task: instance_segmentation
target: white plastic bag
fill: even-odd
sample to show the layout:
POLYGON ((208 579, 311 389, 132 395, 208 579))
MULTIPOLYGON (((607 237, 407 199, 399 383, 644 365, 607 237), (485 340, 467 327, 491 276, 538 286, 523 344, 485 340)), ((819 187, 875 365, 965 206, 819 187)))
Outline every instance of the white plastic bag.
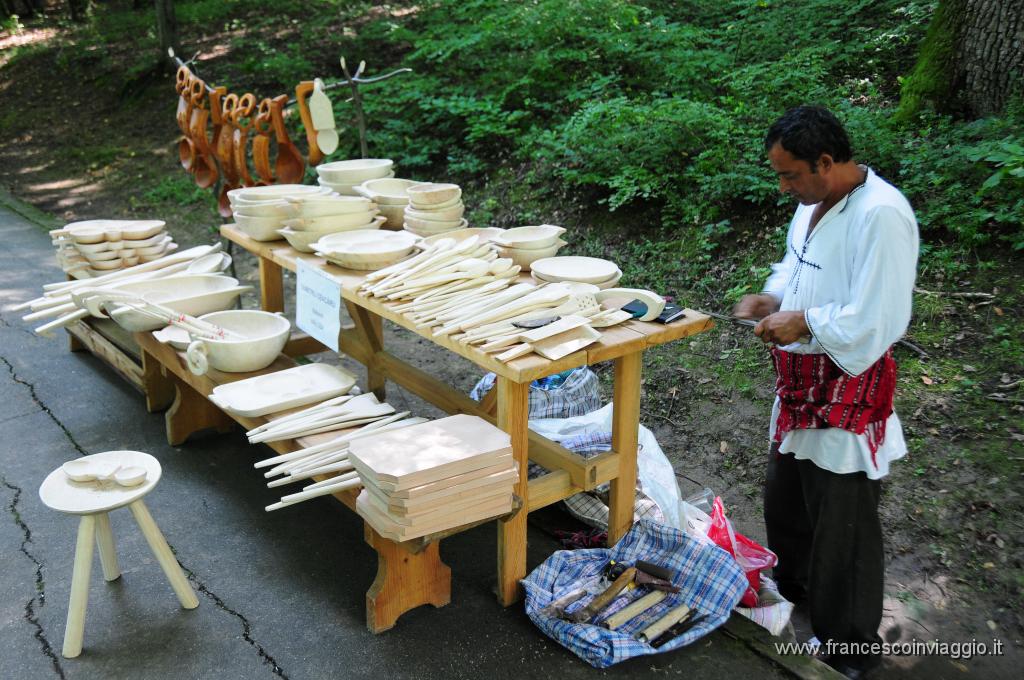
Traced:
MULTIPOLYGON (((638 454, 638 480, 642 489, 660 508, 669 526, 678 526, 680 497, 673 468, 650 430, 640 424, 638 440, 640 447, 638 454)), ((547 438, 557 442, 572 437, 596 431, 611 432, 613 405, 609 404, 585 415, 562 419, 534 419, 529 421, 530 429, 547 438)))

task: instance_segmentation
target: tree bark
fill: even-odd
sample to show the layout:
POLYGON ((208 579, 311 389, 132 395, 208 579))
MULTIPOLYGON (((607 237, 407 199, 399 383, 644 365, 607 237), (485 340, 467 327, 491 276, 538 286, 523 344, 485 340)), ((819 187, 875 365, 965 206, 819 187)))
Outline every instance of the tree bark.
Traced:
POLYGON ((174 62, 168 58, 168 48, 172 48, 180 57, 180 48, 178 43, 177 26, 173 0, 155 0, 157 34, 162 63, 167 63, 169 69, 174 62))
POLYGON ((973 117, 997 114, 1002 111, 1012 96, 1024 93, 1024 5, 1020 0, 940 0, 920 50, 917 62, 911 74, 902 82, 900 107, 896 115, 901 120, 909 119, 927 105, 944 112, 973 117))
POLYGON ((1024 2, 1008 0, 967 0, 962 35, 956 60, 963 85, 963 95, 971 112, 979 116, 996 114, 1002 111, 1011 96, 1020 94, 1024 75, 1024 2))

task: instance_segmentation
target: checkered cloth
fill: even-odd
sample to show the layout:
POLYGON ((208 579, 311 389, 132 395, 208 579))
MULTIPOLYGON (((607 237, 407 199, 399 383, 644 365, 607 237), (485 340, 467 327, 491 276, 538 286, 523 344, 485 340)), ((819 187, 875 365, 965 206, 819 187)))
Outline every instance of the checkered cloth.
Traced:
MULTIPOLYGON (((528 394, 528 419, 553 418, 567 418, 587 414, 601 407, 598 376, 587 367, 580 367, 570 371, 564 380, 559 381, 543 378, 532 382, 528 394)), ((496 378, 495 373, 488 373, 479 380, 470 393, 471 398, 478 402, 495 386, 496 378)))
MULTIPOLYGON (((633 657, 669 651, 689 644, 706 635, 726 621, 747 587, 745 575, 730 555, 716 546, 707 545, 674 528, 644 520, 635 524, 628 534, 612 549, 557 551, 522 581, 526 594, 526 613, 542 631, 595 667, 604 668, 633 657), (653 608, 630 621, 614 632, 598 625, 576 624, 540 612, 545 606, 596 579, 611 558, 627 565, 640 559, 664 566, 674 573, 673 583, 681 587, 681 593, 670 595, 653 608), (688 631, 658 649, 634 639, 634 635, 681 602, 707 617, 688 631)), ((641 594, 635 592, 618 597, 601 615, 601 620, 619 610, 641 594)), ((569 612, 586 605, 591 598, 587 597, 570 606, 569 612)))

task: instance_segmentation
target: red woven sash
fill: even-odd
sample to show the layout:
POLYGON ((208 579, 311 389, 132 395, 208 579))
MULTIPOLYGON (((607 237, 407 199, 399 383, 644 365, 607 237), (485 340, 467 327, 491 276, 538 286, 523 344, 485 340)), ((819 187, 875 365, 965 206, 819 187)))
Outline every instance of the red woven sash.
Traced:
POLYGON ((875 455, 885 436, 885 424, 891 414, 896 381, 896 365, 890 347, 880 359, 858 376, 848 376, 825 354, 798 354, 783 351, 773 347, 771 351, 777 375, 776 392, 780 400, 780 410, 776 425, 775 440, 781 442, 786 433, 795 429, 812 429, 836 427, 858 434, 865 434, 872 454, 872 463, 877 467, 875 455))

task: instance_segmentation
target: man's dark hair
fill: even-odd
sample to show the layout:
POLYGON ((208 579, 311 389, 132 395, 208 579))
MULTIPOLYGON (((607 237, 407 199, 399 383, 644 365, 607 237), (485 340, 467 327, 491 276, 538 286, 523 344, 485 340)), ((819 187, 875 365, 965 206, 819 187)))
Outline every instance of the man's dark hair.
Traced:
POLYGON ((852 151, 848 136, 839 120, 829 111, 822 106, 802 105, 790 109, 772 125, 766 135, 764 142, 765 150, 769 150, 778 142, 783 148, 797 159, 810 163, 812 172, 816 172, 816 162, 822 154, 829 154, 835 162, 842 163, 852 159, 852 151))

